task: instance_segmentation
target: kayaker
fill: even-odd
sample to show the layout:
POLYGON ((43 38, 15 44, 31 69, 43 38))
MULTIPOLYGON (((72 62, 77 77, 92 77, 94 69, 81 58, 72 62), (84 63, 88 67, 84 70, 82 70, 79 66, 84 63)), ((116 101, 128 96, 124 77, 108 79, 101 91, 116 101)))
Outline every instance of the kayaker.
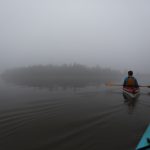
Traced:
POLYGON ((136 79, 133 75, 133 71, 129 70, 131 71, 128 71, 128 77, 125 78, 123 85, 125 87, 133 87, 138 88, 139 87, 138 83, 136 79))

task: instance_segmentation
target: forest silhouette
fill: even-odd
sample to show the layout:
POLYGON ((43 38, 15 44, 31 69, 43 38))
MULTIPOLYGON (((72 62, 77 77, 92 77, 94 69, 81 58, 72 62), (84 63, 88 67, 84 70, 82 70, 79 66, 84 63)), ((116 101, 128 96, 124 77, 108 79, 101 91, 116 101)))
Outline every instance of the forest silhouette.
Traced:
POLYGON ((79 64, 75 64, 69 65, 66 64, 62 65, 38 65, 25 67, 21 67, 8 70, 2 73, 1 77, 5 80, 16 84, 29 86, 44 87, 52 88, 57 87, 62 87, 66 88, 71 87, 84 87, 88 85, 99 85, 110 80, 116 81, 120 79, 121 77, 121 73, 117 70, 113 70, 109 68, 101 68, 100 66, 90 67, 83 65, 79 64))

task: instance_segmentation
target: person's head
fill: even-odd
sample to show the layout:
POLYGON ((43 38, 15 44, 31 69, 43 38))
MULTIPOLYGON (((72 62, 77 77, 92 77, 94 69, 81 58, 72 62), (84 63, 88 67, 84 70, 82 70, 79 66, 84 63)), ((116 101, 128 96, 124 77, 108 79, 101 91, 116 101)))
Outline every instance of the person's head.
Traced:
POLYGON ((129 70, 131 71, 128 71, 128 76, 132 76, 133 75, 133 71, 129 70))

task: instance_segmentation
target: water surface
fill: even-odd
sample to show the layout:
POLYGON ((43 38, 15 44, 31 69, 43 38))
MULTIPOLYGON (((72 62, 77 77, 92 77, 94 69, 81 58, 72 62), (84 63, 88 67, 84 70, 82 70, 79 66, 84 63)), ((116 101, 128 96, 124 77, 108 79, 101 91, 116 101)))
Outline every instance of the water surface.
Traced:
POLYGON ((89 86, 82 88, 70 88, 64 89, 60 87, 53 89, 23 86, 19 86, 7 83, 1 80, 0 83, 0 149, 5 150, 62 150, 70 149, 71 150, 96 150, 100 149, 104 150, 108 150, 112 149, 117 150, 133 150, 136 146, 140 138, 150 121, 150 103, 149 90, 143 88, 138 100, 132 102, 123 100, 121 88, 108 88, 103 85, 99 86, 89 86))

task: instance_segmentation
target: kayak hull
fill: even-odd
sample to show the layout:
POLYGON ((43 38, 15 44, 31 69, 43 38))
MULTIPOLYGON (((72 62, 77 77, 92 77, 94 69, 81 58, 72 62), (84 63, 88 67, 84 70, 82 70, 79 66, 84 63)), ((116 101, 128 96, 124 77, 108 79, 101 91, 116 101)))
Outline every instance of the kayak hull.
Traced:
POLYGON ((123 93, 124 97, 128 99, 128 98, 133 99, 135 99, 139 97, 140 93, 140 89, 139 88, 131 87, 123 87, 123 93))
POLYGON ((136 148, 136 150, 150 150, 150 125, 149 125, 143 135, 141 139, 136 148))

